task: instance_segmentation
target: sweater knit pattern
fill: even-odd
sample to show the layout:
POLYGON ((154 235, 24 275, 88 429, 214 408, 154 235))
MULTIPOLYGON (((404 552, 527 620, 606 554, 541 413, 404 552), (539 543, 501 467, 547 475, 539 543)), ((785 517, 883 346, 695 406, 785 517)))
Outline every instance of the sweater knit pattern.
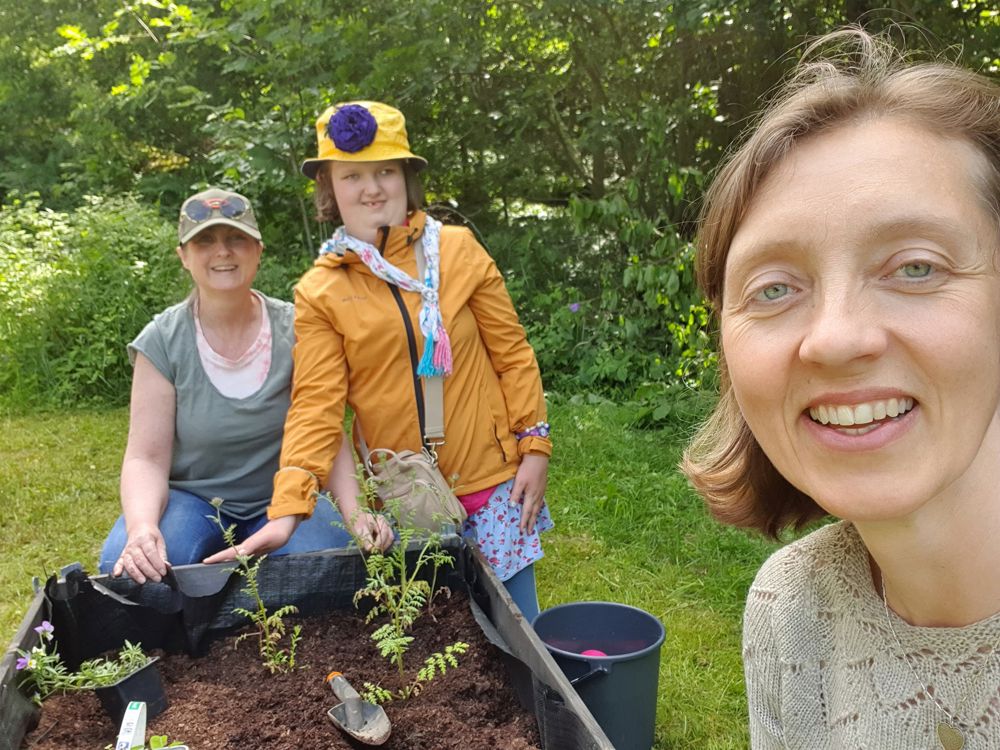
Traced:
POLYGON ((853 524, 837 521, 777 551, 761 568, 748 594, 744 620, 743 651, 753 749, 801 749, 842 748, 880 750, 940 749, 935 728, 940 721, 954 723, 935 703, 934 698, 959 720, 958 728, 965 737, 964 750, 1000 749, 1000 656, 993 653, 1000 631, 1000 613, 966 627, 914 627, 890 612, 893 627, 912 665, 912 670, 889 627, 882 600, 874 585, 866 549, 853 524))

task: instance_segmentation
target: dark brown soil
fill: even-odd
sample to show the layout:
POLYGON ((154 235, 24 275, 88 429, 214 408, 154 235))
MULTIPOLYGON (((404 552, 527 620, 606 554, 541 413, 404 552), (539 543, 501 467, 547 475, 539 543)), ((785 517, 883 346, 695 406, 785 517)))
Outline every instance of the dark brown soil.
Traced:
MULTIPOLYGON (((402 685, 396 668, 380 657, 369 635, 375 625, 367 625, 353 611, 305 620, 294 673, 270 675, 260 663, 254 640, 247 638, 234 648, 235 635, 214 643, 208 655, 197 660, 183 655, 161 655, 160 667, 170 707, 148 724, 147 735, 158 734, 189 744, 193 750, 280 750, 360 748, 367 747, 347 738, 327 717, 327 710, 338 702, 323 680, 330 670, 340 670, 359 690, 366 680, 394 689, 402 685)), ((429 655, 460 639, 471 645, 457 669, 436 678, 418 697, 384 705, 393 728, 385 750, 493 750, 500 747, 516 750, 535 750, 540 747, 534 716, 520 708, 497 649, 487 642, 472 616, 464 596, 436 598, 433 619, 427 614, 414 627, 415 642, 406 656, 407 676, 411 678, 429 655)), ((39 750, 96 750, 113 744, 117 733, 92 692, 50 697, 44 705, 38 726, 26 737, 24 747, 39 750)))

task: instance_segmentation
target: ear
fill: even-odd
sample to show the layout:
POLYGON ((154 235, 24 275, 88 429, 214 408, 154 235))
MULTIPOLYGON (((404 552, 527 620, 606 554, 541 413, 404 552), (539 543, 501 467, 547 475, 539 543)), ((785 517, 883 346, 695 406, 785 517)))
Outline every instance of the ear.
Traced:
POLYGON ((188 266, 186 260, 186 254, 184 250, 183 245, 179 245, 174 249, 181 262, 183 267, 187 270, 188 266))

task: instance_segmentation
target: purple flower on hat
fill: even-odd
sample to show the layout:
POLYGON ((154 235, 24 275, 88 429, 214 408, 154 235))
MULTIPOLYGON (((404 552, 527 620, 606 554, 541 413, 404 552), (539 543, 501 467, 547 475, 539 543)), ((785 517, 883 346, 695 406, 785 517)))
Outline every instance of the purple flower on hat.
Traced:
POLYGON ((365 107, 354 104, 348 104, 338 109, 336 113, 331 117, 327 125, 327 133, 337 148, 342 151, 350 153, 358 152, 372 143, 378 128, 375 118, 365 107))

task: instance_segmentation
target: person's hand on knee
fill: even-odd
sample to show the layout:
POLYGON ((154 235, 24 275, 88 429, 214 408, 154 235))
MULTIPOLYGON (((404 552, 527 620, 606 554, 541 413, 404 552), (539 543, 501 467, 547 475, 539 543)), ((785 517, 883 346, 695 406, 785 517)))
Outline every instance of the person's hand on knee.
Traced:
POLYGON ((159 582, 166 573, 169 565, 165 542, 158 526, 143 524, 129 530, 127 542, 113 568, 111 576, 118 577, 124 572, 139 584, 145 583, 147 579, 159 582))

